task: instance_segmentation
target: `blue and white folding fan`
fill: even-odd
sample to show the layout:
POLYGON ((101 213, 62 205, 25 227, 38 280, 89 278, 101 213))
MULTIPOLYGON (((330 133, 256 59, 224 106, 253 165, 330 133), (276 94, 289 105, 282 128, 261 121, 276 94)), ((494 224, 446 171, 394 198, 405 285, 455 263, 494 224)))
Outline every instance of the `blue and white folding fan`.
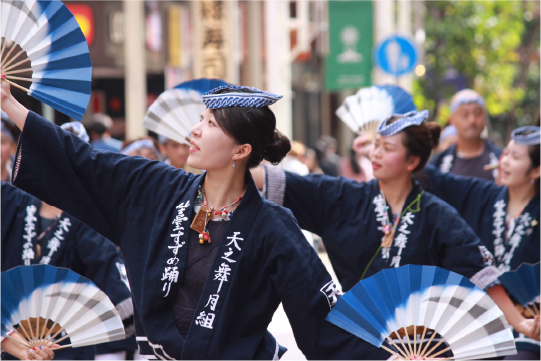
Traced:
POLYGON ((449 350, 454 354, 453 359, 476 359, 515 354, 516 350, 512 332, 503 314, 488 295, 464 277, 452 272, 433 266, 406 265, 401 267, 381 271, 369 278, 362 280, 338 301, 327 317, 328 321, 361 338, 375 346, 383 348, 402 359, 412 359, 433 358, 449 350), (421 345, 425 338, 426 332, 433 332, 426 346, 422 347, 415 343, 411 343, 409 338, 412 329, 414 341, 422 330, 421 345), (401 332, 408 335, 406 344, 400 337, 397 342, 392 340, 390 336, 401 332), (434 346, 428 349, 437 333, 444 338, 434 346), (437 352, 434 352, 445 341, 449 347, 437 352), (386 341, 388 346, 382 345, 386 341))
POLYGON ((189 145, 189 140, 191 136, 191 130, 199 121, 199 119, 206 107, 203 102, 201 95, 215 88, 228 84, 222 80, 201 78, 181 83, 175 87, 167 90, 160 95, 148 109, 143 121, 144 127, 166 137, 181 143, 189 145))
POLYGON ((10 337, 7 333, 15 331, 26 340, 28 347, 36 347, 60 342, 69 337, 71 343, 62 347, 78 347, 124 339, 125 333, 121 317, 110 299, 98 288, 91 281, 68 269, 55 267, 48 265, 35 265, 31 266, 20 266, 1 273, 1 336, 10 337), (64 331, 66 336, 57 338, 64 331))
POLYGON ((539 303, 540 291, 540 264, 539 262, 535 264, 521 264, 516 270, 506 272, 499 277, 499 280, 513 298, 524 307, 530 310, 535 315, 539 315, 539 311, 535 303, 539 303))
POLYGON ((411 95, 398 86, 390 85, 374 86, 366 88, 362 88, 354 95, 347 97, 342 105, 336 110, 336 114, 351 130, 357 134, 361 132, 367 135, 370 139, 374 139, 377 134, 377 129, 382 122, 393 114, 404 114, 416 110, 411 95))
POLYGON ((81 120, 90 98, 92 69, 88 46, 85 38, 74 16, 61 1, 39 1, 33 0, 17 1, 1 0, 1 15, 0 34, 2 38, 1 53, 1 79, 25 91, 31 96, 43 102, 77 120, 81 120), (19 83, 31 83, 30 87, 19 85, 19 83))

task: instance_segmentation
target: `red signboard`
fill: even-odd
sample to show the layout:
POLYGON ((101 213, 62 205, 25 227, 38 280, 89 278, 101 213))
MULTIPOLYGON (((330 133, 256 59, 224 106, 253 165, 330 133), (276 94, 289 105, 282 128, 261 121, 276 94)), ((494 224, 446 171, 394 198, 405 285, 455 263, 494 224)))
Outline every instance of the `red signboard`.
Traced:
POLYGON ((89 46, 94 42, 94 35, 95 29, 94 18, 94 14, 92 10, 88 5, 82 4, 73 4, 69 3, 64 5, 69 9, 76 19, 86 39, 89 46))

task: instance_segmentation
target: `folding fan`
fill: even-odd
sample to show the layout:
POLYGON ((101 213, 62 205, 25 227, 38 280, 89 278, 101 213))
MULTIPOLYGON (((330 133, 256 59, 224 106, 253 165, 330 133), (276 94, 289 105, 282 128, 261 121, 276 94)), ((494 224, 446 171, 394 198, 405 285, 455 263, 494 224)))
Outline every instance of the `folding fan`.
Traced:
POLYGON ((77 120, 81 120, 90 98, 92 67, 87 42, 75 18, 60 0, 38 1, 34 0, 16 1, 1 0, 1 15, 0 34, 2 38, 1 53, 1 79, 25 91, 31 96, 43 102, 77 120), (17 83, 31 83, 29 87, 17 83))
POLYGON ((540 264, 539 262, 535 264, 521 264, 516 270, 506 272, 499 277, 502 284, 513 298, 524 307, 529 310, 534 315, 539 315, 539 311, 536 305, 539 301, 540 291, 540 264))
POLYGON ((433 266, 408 265, 397 268, 383 270, 371 277, 361 281, 338 301, 327 317, 328 321, 361 338, 375 346, 383 348, 401 359, 434 358, 451 349, 454 359, 476 359, 515 354, 516 350, 512 332, 503 314, 488 295, 465 278, 455 273, 433 266), (401 333, 408 335, 406 343, 399 337, 399 346, 392 338, 401 333), (443 339, 429 349, 436 334, 442 335, 443 339), (433 334, 423 348, 422 344, 428 331, 433 334), (434 352, 445 341, 449 347, 437 352, 434 352), (421 333, 421 343, 410 342, 410 333, 415 341, 421 333), (387 341, 388 347, 382 343, 387 341))
POLYGON ((201 78, 182 83, 171 89, 167 90, 160 95, 148 109, 143 121, 143 125, 148 129, 181 143, 189 145, 189 140, 191 136, 191 130, 199 121, 200 116, 206 108, 202 100, 202 94, 215 88, 221 86, 228 84, 222 80, 201 78))
POLYGON ((28 347, 35 347, 51 343, 57 343, 69 337, 71 344, 60 347, 78 347, 124 339, 125 335, 123 324, 118 312, 110 299, 89 280, 68 269, 55 267, 48 265, 36 265, 32 266, 20 266, 1 273, 1 336, 10 337, 7 333, 13 330, 26 340, 28 347), (66 332, 65 336, 57 338, 62 332, 66 332))
POLYGON ((403 114, 411 111, 416 110, 411 95, 398 86, 388 85, 382 86, 374 86, 367 88, 362 88, 354 95, 347 97, 344 102, 336 111, 336 115, 349 127, 356 133, 362 132, 367 135, 370 139, 374 139, 377 134, 377 129, 382 122, 393 114, 403 114))

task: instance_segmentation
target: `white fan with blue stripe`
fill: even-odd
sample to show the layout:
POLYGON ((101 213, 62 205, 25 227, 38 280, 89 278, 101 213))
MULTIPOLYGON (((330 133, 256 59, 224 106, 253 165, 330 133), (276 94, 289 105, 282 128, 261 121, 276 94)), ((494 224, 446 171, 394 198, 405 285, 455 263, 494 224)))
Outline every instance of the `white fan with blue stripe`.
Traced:
POLYGON ((516 350, 512 332, 502 312, 485 292, 460 275, 434 266, 407 265, 397 268, 383 270, 371 277, 361 281, 341 298, 327 316, 327 320, 377 347, 382 347, 401 359, 426 359, 433 358, 451 350, 454 359, 474 359, 494 357, 515 354, 516 350), (415 341, 420 334, 422 344, 428 331, 433 334, 424 347, 414 342, 410 342, 410 334, 415 341), (400 333, 408 335, 406 342, 399 338, 395 341, 390 337, 400 333), (437 333, 444 338, 433 346, 431 344, 437 333), (448 347, 441 350, 437 349, 443 344, 448 347))
POLYGON ((347 97, 342 105, 336 110, 336 114, 355 134, 363 133, 371 139, 376 137, 378 128, 381 123, 393 114, 404 114, 416 110, 411 95, 398 86, 390 85, 384 85, 382 86, 373 86, 366 88, 362 88, 355 94, 347 97))
POLYGON ((87 42, 75 18, 65 5, 59 0, 46 1, 26 0, 1 0, 1 14, 0 35, 2 39, 1 52, 1 79, 25 91, 31 96, 43 102, 77 120, 81 120, 90 99, 92 68, 87 42))
POLYGON ((143 121, 143 126, 148 129, 175 141, 183 144, 190 145, 189 140, 191 136, 191 130, 199 121, 201 115, 206 107, 203 102, 202 96, 204 93, 220 86, 227 85, 223 80, 215 79, 200 78, 184 82, 174 87, 163 92, 151 105, 148 109, 143 121))
POLYGON ((110 299, 97 287, 89 280, 68 269, 55 267, 48 265, 35 265, 31 266, 20 266, 1 273, 1 337, 11 337, 7 334, 13 331, 18 333, 26 342, 25 347, 36 347, 58 343, 70 337, 70 344, 59 348, 85 346, 124 339, 126 337, 121 317, 110 299))

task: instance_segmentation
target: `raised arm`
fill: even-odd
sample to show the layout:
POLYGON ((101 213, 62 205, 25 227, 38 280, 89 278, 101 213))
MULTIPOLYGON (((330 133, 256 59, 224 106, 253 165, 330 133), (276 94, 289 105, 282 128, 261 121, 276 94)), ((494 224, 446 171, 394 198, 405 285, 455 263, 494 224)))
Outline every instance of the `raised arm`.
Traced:
POLYGON ((22 132, 24 128, 25 123, 29 110, 19 103, 12 95, 10 91, 10 86, 7 82, 1 81, 1 95, 0 99, 1 103, 1 109, 8 114, 11 119, 22 132))
POLYGON ((363 200, 363 195, 366 188, 366 183, 358 183, 352 180, 341 177, 334 177, 316 174, 301 176, 285 171, 281 168, 265 165, 264 182, 264 196, 269 200, 290 209, 297 220, 301 228, 317 234, 322 235, 335 218, 342 213, 340 209, 348 204, 357 204, 363 200))
POLYGON ((161 162, 152 161, 139 157, 133 157, 106 151, 94 150, 91 145, 34 113, 29 112, 6 93, 6 84, 2 83, 2 107, 23 131, 20 136, 13 173, 13 184, 40 199, 69 213, 118 245, 125 230, 125 222, 136 205, 159 206, 159 202, 169 198, 178 193, 189 178, 184 171, 175 169, 161 162))
POLYGON ((494 195, 502 189, 493 182, 472 177, 459 176, 448 173, 442 173, 434 166, 429 164, 418 177, 426 190, 453 206, 464 218, 468 210, 477 210, 486 207, 494 195))

